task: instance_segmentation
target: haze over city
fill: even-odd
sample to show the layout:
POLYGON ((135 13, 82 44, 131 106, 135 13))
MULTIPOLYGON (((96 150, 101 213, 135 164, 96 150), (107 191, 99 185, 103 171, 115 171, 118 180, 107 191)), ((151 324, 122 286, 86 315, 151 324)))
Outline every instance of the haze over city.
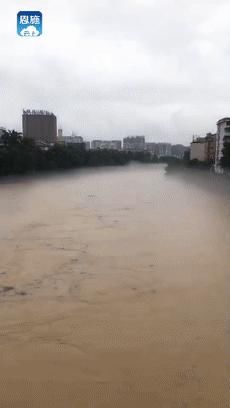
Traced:
POLYGON ((191 2, 187 0, 153 0, 91 1, 78 1, 68 0, 56 2, 52 0, 31 2, 26 0, 20 2, 3 0, 1 12, 2 22, 0 30, 1 38, 0 48, 1 56, 0 79, 1 95, 1 126, 21 130, 21 116, 23 108, 52 110, 57 115, 59 127, 65 129, 66 135, 75 132, 90 140, 97 138, 122 138, 128 135, 145 135, 148 141, 164 141, 187 144, 191 141, 192 134, 202 135, 216 130, 216 122, 220 117, 229 116, 230 56, 230 28, 229 24, 230 4, 227 0, 207 0, 191 2), (44 25, 43 35, 38 38, 20 38, 16 32, 16 16, 18 11, 38 9, 43 13, 44 25))

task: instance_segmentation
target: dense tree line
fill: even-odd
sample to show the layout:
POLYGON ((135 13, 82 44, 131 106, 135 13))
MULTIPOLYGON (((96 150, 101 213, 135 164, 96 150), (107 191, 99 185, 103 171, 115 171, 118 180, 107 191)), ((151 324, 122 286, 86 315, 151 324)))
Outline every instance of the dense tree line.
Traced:
POLYGON ((42 148, 36 145, 33 140, 23 138, 18 132, 14 131, 5 131, 1 138, 0 149, 0 175, 26 174, 27 173, 63 169, 68 169, 86 166, 124 165, 134 160, 143 163, 154 163, 158 161, 157 157, 153 157, 147 152, 140 152, 136 153, 111 150, 93 150, 87 151, 84 144, 62 145, 56 144, 48 149, 42 148))

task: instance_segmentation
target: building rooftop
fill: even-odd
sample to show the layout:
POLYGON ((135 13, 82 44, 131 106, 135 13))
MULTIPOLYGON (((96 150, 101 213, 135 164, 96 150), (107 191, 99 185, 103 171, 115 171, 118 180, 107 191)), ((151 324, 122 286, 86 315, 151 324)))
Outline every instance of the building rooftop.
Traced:
POLYGON ((23 115, 38 115, 45 116, 43 115, 50 116, 55 116, 54 113, 44 110, 35 110, 23 109, 23 115))
POLYGON ((194 138, 192 142, 193 143, 203 143, 207 140, 206 139, 205 137, 196 137, 198 138, 194 138))
POLYGON ((221 119, 217 122, 217 126, 218 125, 224 122, 229 121, 230 121, 230 117, 226 117, 221 119))

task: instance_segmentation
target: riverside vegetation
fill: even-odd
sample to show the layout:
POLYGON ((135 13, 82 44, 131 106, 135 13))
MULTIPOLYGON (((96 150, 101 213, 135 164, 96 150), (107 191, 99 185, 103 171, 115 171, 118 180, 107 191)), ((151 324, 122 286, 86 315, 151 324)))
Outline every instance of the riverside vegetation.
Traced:
POLYGON ((5 131, 1 138, 0 157, 0 176, 22 174, 45 171, 53 171, 61 169, 68 169, 82 167, 116 165, 125 165, 132 161, 137 161, 143 163, 156 163, 160 161, 155 155, 153 158, 149 152, 130 152, 111 150, 94 150, 86 151, 84 143, 65 145, 55 144, 47 150, 36 145, 32 139, 23 138, 19 132, 13 131, 5 131))
MULTIPOLYGON (((197 160, 190 160, 189 155, 189 151, 185 152, 183 159, 168 156, 160 158, 154 156, 149 152, 131 152, 112 150, 92 150, 86 151, 84 143, 67 145, 55 144, 48 149, 42 148, 36 145, 34 140, 23 138, 22 135, 14 130, 4 131, 1 139, 0 154, 0 176, 23 174, 45 171, 51 171, 81 167, 125 165, 132 161, 136 161, 142 163, 167 163, 166 171, 169 173, 189 169, 202 169, 207 170, 213 168, 213 162, 200 162, 197 160)), ((230 169, 230 143, 225 142, 223 152, 222 165, 226 170, 230 169)))

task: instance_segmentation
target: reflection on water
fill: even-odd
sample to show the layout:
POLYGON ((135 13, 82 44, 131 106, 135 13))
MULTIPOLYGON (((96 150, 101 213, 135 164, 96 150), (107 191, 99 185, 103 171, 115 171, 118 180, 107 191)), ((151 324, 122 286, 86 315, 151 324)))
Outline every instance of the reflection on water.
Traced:
POLYGON ((0 215, 1 219, 0 242, 1 267, 0 272, 1 363, 0 380, 0 405, 6 407, 43 407, 122 408, 155 408, 228 407, 229 307, 229 249, 230 245, 229 188, 221 179, 212 179, 208 176, 165 176, 164 166, 153 165, 131 165, 126 167, 82 170, 61 175, 18 179, 0 184, 0 215))

